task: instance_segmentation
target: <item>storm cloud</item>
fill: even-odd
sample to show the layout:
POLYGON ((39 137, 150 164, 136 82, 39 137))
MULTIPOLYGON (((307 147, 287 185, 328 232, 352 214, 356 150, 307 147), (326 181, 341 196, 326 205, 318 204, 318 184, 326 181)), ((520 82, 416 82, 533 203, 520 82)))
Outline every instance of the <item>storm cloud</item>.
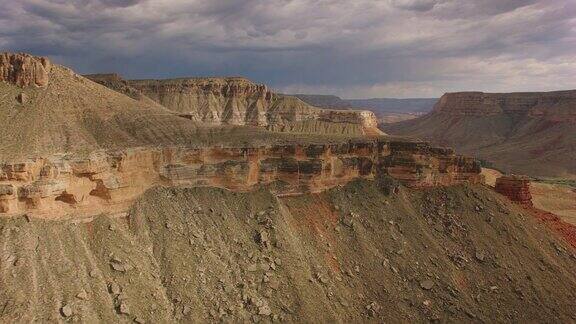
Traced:
POLYGON ((548 90, 576 88, 576 8, 576 2, 567 0, 220 0, 0 0, 0 50, 29 52, 47 56, 82 73, 117 72, 129 78, 155 78, 214 75, 218 76, 241 75, 285 92, 328 93, 350 98, 369 97, 423 97, 438 96, 445 92, 468 90, 507 92, 548 90))

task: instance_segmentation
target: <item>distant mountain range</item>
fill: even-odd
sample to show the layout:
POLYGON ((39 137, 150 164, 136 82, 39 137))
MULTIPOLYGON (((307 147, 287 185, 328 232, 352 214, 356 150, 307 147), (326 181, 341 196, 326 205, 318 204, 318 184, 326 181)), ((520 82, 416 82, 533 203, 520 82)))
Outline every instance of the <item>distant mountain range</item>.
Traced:
POLYGON ((344 99, 333 95, 295 94, 295 96, 308 103, 315 106, 325 108, 364 109, 373 110, 376 114, 387 113, 426 113, 432 110, 433 107, 438 100, 438 98, 409 98, 405 99, 387 98, 357 99, 344 99))
POLYGON ((381 124, 388 124, 413 119, 430 112, 438 99, 434 98, 410 98, 406 99, 386 98, 358 99, 343 99, 337 96, 331 95, 319 95, 297 94, 292 95, 311 105, 322 108, 337 109, 362 110, 368 110, 373 112, 381 124))

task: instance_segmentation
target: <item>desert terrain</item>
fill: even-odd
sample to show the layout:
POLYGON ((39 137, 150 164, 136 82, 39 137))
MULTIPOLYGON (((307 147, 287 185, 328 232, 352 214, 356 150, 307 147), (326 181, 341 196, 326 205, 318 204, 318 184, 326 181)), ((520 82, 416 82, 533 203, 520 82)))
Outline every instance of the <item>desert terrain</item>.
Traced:
POLYGON ((194 78, 155 80, 127 80, 113 74, 83 76, 46 58, 5 52, 0 58, 0 136, 4 142, 0 148, 0 322, 112 322, 131 323, 182 322, 394 322, 400 319, 417 322, 575 322, 576 227, 548 216, 529 204, 559 212, 570 202, 528 196, 524 178, 506 178, 491 172, 497 191, 488 186, 479 161, 417 139, 388 135, 376 128, 377 120, 372 112, 317 108, 293 97, 273 93, 267 87, 242 78, 194 78))

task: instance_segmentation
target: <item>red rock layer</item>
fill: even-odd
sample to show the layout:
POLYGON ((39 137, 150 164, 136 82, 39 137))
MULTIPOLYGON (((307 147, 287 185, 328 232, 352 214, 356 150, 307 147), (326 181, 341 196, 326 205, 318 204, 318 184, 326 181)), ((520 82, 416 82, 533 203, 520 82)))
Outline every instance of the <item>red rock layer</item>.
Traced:
POLYGON ((530 208, 533 214, 542 222, 551 229, 557 233, 569 243, 572 247, 576 249, 576 226, 563 221, 560 217, 554 214, 534 208, 530 208))
POLYGON ((495 190, 501 194, 506 196, 511 200, 525 205, 532 206, 532 197, 530 191, 530 181, 527 177, 510 175, 512 176, 502 176, 496 180, 495 190))
POLYGON ((47 85, 49 81, 49 75, 51 68, 51 64, 49 60, 43 57, 36 57, 28 54, 20 53, 16 54, 8 53, 0 53, 0 81, 10 82, 20 87, 34 86, 43 87, 47 85))

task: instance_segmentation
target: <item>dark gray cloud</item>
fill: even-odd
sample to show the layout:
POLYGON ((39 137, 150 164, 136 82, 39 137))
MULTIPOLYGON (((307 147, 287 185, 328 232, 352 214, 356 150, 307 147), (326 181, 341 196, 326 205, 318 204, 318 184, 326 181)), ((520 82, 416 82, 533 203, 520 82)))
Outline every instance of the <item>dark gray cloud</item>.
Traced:
POLYGON ((407 10, 420 11, 427 11, 431 10, 442 1, 436 0, 392 0, 391 3, 394 7, 407 10))
POLYGON ((336 93, 348 97, 387 96, 434 96, 446 91, 471 90, 500 91, 533 90, 550 90, 558 88, 576 88, 576 19, 576 2, 569 0, 234 0, 0 0, 0 48, 51 56, 55 61, 69 66, 82 73, 115 71, 132 78, 210 75, 242 75, 284 91, 336 93))

